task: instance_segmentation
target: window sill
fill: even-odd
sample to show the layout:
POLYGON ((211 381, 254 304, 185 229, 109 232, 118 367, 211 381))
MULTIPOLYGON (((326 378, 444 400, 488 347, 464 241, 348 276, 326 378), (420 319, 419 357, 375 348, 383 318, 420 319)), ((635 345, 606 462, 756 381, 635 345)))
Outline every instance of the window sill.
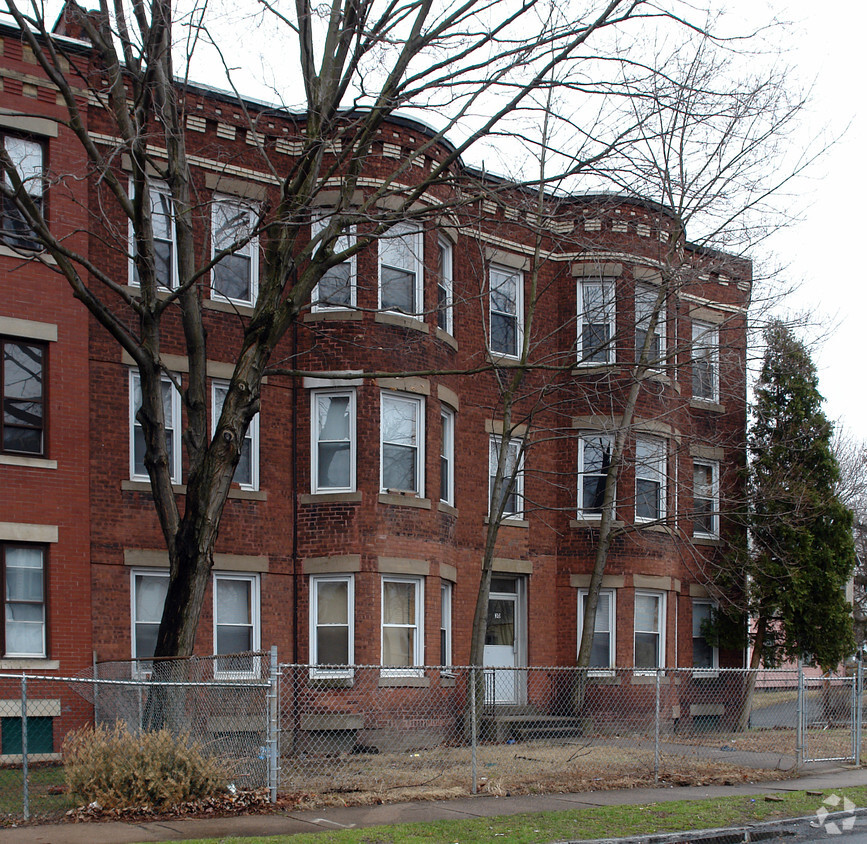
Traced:
POLYGON ((0 256, 7 257, 11 257, 25 261, 33 261, 54 266, 56 265, 55 259, 49 254, 42 250, 25 250, 17 251, 3 243, 0 243, 0 256))
POLYGON ((426 688, 430 686, 430 678, 425 676, 391 676, 381 674, 378 681, 379 688, 392 687, 407 687, 426 688))
POLYGON ((454 688, 456 685, 456 676, 452 674, 448 674, 442 673, 440 676, 440 687, 445 688, 454 688))
POLYGON ((640 521, 636 520, 636 528, 643 531, 665 534, 670 536, 674 536, 675 532, 674 528, 666 524, 660 524, 654 521, 648 524, 644 524, 640 521))
POLYGON ((375 314, 374 322, 382 324, 396 326, 410 329, 418 331, 422 333, 429 334, 430 330, 428 325, 421 318, 390 312, 379 312, 375 314))
POLYGON ((381 504, 401 506, 430 510, 432 505, 429 499, 416 497, 412 495, 406 495, 386 493, 380 493, 378 500, 381 504))
POLYGON ((694 668, 692 672, 692 677, 694 680, 709 679, 718 679, 719 675, 719 670, 715 668, 705 668, 707 669, 694 668))
POLYGON ((440 501, 438 504, 438 508, 439 512, 448 514, 457 517, 458 515, 458 509, 444 501, 440 501))
POLYGON ((361 491, 322 493, 317 493, 301 494, 299 500, 301 505, 308 504, 350 503, 358 503, 362 501, 362 495, 361 491))
MULTIPOLYGON (((62 761, 62 754, 58 752, 50 753, 28 753, 28 761, 32 763, 35 762, 58 762, 62 761)), ((0 764, 20 764, 22 761, 22 754, 2 754, 0 757, 0 764)))
POLYGON ((336 308, 332 309, 316 309, 304 315, 303 322, 360 321, 363 317, 362 312, 351 308, 336 308))
MULTIPOLYGON (((504 517, 500 523, 500 527, 512 527, 525 529, 529 527, 529 520, 514 518, 504 517)), ((491 520, 486 516, 484 520, 484 524, 489 524, 491 520)))
MULTIPOLYGON (((152 494, 152 488, 149 481, 133 480, 121 480, 121 490, 126 491, 143 492, 152 494)), ((173 483, 172 487, 175 494, 186 494, 186 485, 173 483)))
POLYGON ((245 316, 253 316, 255 308, 253 304, 220 299, 203 299, 201 304, 204 309, 226 313, 230 313, 245 316))
POLYGON ((0 465, 5 465, 56 470, 59 467, 57 461, 39 457, 31 457, 20 455, 0 455, 0 465))
POLYGON ((621 680, 614 669, 607 670, 603 669, 594 670, 590 669, 587 675, 589 680, 595 685, 607 685, 616 686, 621 685, 621 680))
POLYGON ((586 363, 577 363, 570 373, 574 376, 582 375, 607 374, 619 374, 620 371, 614 363, 609 363, 603 364, 595 362, 590 362, 586 363))
MULTIPOLYGON (((579 518, 570 520, 569 525, 570 528, 599 528, 601 522, 601 518, 579 518)), ((621 528, 625 526, 625 522, 618 520, 612 520, 610 524, 612 528, 621 528)))
MULTIPOLYGON (((636 667, 630 681, 632 685, 655 685, 657 681, 656 669, 637 669, 636 667)), ((669 685, 669 677, 660 675, 659 680, 660 685, 669 685)))
POLYGON ((229 499, 249 500, 260 501, 266 501, 268 497, 267 492, 262 490, 254 490, 230 488, 228 495, 229 499))
POLYGON ((6 658, 0 658, 0 670, 33 670, 37 669, 44 670, 57 670, 60 666, 60 661, 41 657, 8 657, 6 658))
POLYGON ((722 540, 718 537, 707 535, 694 535, 691 542, 695 545, 700 546, 718 547, 722 544, 722 540))
POLYGON ((454 351, 458 351, 458 341, 450 334, 437 326, 435 337, 439 340, 451 347, 454 351))
POLYGON ((692 398, 690 401, 690 406, 691 408, 719 414, 725 413, 726 409, 724 405, 708 400, 692 398))
POLYGON ((502 353, 488 351, 486 355, 487 361, 495 366, 510 367, 517 367, 525 365, 520 358, 514 355, 509 355, 502 353))

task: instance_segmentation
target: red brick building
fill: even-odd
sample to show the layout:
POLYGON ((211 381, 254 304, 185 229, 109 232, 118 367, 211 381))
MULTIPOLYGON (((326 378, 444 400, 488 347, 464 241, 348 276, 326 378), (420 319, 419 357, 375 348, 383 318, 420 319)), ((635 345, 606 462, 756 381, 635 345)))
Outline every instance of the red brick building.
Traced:
MULTIPOLYGON (((489 178, 485 197, 439 218, 397 225, 389 235, 330 272, 272 360, 276 367, 312 373, 306 376, 269 375, 224 514, 198 637, 200 654, 227 654, 276 646, 283 662, 382 665, 386 684, 419 685, 430 681, 422 665, 466 664, 489 508, 491 455, 503 433, 497 375, 515 364, 526 331, 531 363, 511 437, 527 442, 495 554, 486 664, 511 666, 575 664, 583 606, 598 537, 600 480, 633 382, 632 371, 657 294, 669 271, 674 218, 653 202, 612 196, 550 197, 551 217, 534 225, 527 194, 489 178)), ((0 460, 0 546, 4 555, 5 643, 0 669, 74 673, 97 661, 146 658, 152 654, 168 566, 136 430, 137 375, 131 360, 74 298, 62 278, 34 252, 4 206, 0 312, 4 411, 0 460)), ((726 520, 727 501, 740 499, 737 471, 744 461, 746 312, 750 294, 750 263, 680 244, 680 270, 649 348, 659 364, 643 377, 617 495, 617 518, 597 618, 592 662, 596 668, 741 665, 740 653, 718 654, 701 633, 712 604, 714 559, 736 528, 726 520)), ((14 31, 3 30, 1 131, 7 150, 31 167, 52 225, 65 228, 75 249, 138 296, 125 223, 87 172, 56 96, 14 31)), ((290 167, 298 125, 291 115, 250 105, 257 131, 229 96, 192 87, 185 92, 187 142, 199 204, 195 231, 204 251, 218 246, 229 225, 278 189, 256 146, 264 142, 275 168, 290 167)), ((219 409, 245 321, 255 301, 260 252, 254 240, 246 252, 218 265, 202 282, 213 408, 219 409)), ((394 118, 365 165, 368 184, 389 176, 397 162, 415 156, 419 174, 450 150, 444 143, 416 155, 432 134, 423 124, 394 118)), ((178 496, 184 496, 181 396, 167 377, 164 396, 178 496)), ((156 182, 151 193, 168 290, 173 279, 173 223, 156 182)), ((182 386, 186 369, 180 325, 169 316, 162 346, 163 364, 182 386)), ((111 126, 91 103, 89 125, 109 149, 111 126)), ((238 677, 252 668, 244 659, 217 661, 217 671, 238 677)), ((312 236, 329 206, 325 190, 310 220, 312 236)), ((521 703, 519 687, 494 690, 499 703, 521 703)), ((484 177, 463 169, 474 190, 484 177)), ((130 165, 118 154, 118 173, 130 165)))

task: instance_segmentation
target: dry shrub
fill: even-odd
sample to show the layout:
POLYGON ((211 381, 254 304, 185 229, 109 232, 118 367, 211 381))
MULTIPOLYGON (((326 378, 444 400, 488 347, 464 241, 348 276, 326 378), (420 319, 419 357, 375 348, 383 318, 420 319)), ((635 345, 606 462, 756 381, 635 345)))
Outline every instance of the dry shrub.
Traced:
POLYGON ((63 743, 63 751, 66 781, 70 792, 88 803, 95 802, 104 808, 149 807, 160 809, 214 795, 225 787, 225 777, 217 760, 207 756, 200 745, 185 735, 176 737, 166 730, 132 734, 123 723, 113 726, 86 727, 69 733, 63 743))

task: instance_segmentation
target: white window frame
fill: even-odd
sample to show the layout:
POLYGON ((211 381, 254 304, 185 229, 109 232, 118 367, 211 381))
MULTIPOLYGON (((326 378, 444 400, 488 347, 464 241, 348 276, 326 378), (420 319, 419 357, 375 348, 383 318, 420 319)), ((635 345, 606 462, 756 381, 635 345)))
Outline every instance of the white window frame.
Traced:
POLYGON ((454 335, 453 314, 454 305, 453 298, 453 246, 450 240, 440 234, 438 238, 438 248, 436 321, 437 327, 452 336, 454 335))
POLYGON ((258 574, 253 574, 233 572, 215 571, 212 577, 212 611, 214 670, 214 677, 220 679, 243 679, 256 678, 260 675, 261 661, 259 657, 252 657, 252 667, 251 671, 237 670, 220 670, 219 666, 218 637, 218 627, 220 623, 218 616, 218 581, 242 581, 250 584, 251 636, 251 652, 255 653, 261 650, 260 609, 260 580, 258 574))
POLYGON ((577 285, 577 365, 591 367, 605 366, 616 362, 616 284, 615 279, 602 277, 591 279, 579 279, 577 285), (594 356, 585 357, 584 344, 584 330, 586 324, 604 324, 608 330, 608 341, 600 353, 604 353, 605 359, 599 359, 594 356), (588 323, 586 318, 584 290, 592 286, 600 287, 602 298, 602 313, 603 321, 599 323, 588 323))
MULTIPOLYGON (((605 631, 597 631, 594 624, 594 637, 596 632, 607 632, 609 637, 609 658, 607 667, 590 667, 589 676, 594 677, 608 677, 615 676, 616 656, 616 589, 600 589, 599 598, 605 597, 609 602, 609 629, 605 631)), ((577 615, 577 645, 576 656, 580 651, 582 639, 584 617, 588 594, 588 589, 579 589, 577 598, 578 602, 577 615)), ((598 611, 596 618, 598 622, 598 611)))
MULTIPOLYGON (((244 439, 249 444, 251 459, 251 478, 249 483, 243 483, 237 480, 238 469, 240 465, 236 469, 233 481, 237 483, 241 489, 255 491, 259 489, 259 412, 250 420, 244 439)), ((230 381, 213 379, 212 384, 211 399, 212 421, 211 431, 212 437, 215 433, 225 399, 225 393, 222 399, 218 399, 218 394, 229 389, 230 381)))
MULTIPOLYGON (((523 520, 525 511, 524 488, 524 459, 523 442, 521 438, 515 437, 509 439, 508 449, 517 448, 515 457, 517 464, 514 483, 511 494, 516 496, 516 501, 519 505, 519 509, 514 512, 504 512, 502 518, 504 522, 512 520, 523 520)), ((488 473, 489 481, 488 496, 489 508, 489 517, 494 517, 493 506, 493 490, 499 446, 503 438, 499 435, 491 435, 489 439, 489 469, 488 473)))
POLYGON ((665 667, 666 623, 666 593, 659 591, 636 589, 634 595, 636 606, 638 597, 651 597, 657 600, 657 619, 658 631, 638 630, 634 612, 633 617, 633 663, 636 675, 645 672, 654 674, 657 670, 665 667), (657 666, 652 667, 643 666, 639 667, 635 663, 635 640, 638 633, 659 635, 657 652, 658 658, 657 666))
MULTIPOLYGON (((181 396, 170 377, 163 375, 161 379, 164 385, 169 384, 171 400, 170 404, 172 419, 166 421, 166 426, 172 433, 172 449, 169 455, 171 478, 172 484, 180 484, 182 476, 181 423, 181 396)), ((130 479, 136 481, 150 481, 148 474, 136 473, 135 444, 135 430, 140 427, 136 418, 137 407, 135 401, 136 383, 140 381, 140 375, 136 369, 131 369, 130 373, 129 386, 129 419, 130 423, 129 438, 130 479)))
POLYGON ((45 658, 47 654, 48 608, 48 549, 45 545, 23 542, 5 541, 0 544, 0 564, 3 568, 0 586, 4 591, 3 599, 0 603, 4 616, 4 631, 3 642, 5 652, 1 655, 5 658, 45 658), (9 551, 16 549, 40 553, 41 601, 37 602, 19 596, 18 600, 9 600, 8 570, 9 572, 8 557, 9 551), (41 649, 37 652, 15 651, 10 649, 8 632, 5 626, 8 621, 17 621, 29 625, 39 623, 41 635, 41 649), (7 617, 7 606, 9 604, 32 606, 37 605, 41 607, 41 622, 14 620, 7 617))
POLYGON ((719 671, 719 648, 715 645, 711 645, 712 655, 712 666, 695 666, 694 661, 694 643, 697 638, 706 639, 701 633, 700 628, 697 636, 696 625, 696 616, 695 609, 697 605, 706 606, 709 608, 711 617, 717 605, 710 599, 692 599, 692 616, 691 620, 692 624, 693 660, 693 677, 702 677, 713 678, 718 677, 719 671))
POLYGON ((381 666, 382 664, 381 677, 421 677, 424 673, 424 578, 383 575, 381 585, 381 666), (385 624, 385 587, 386 583, 396 583, 411 584, 415 586, 415 599, 414 604, 415 624, 399 624, 393 623, 385 624), (404 667, 386 666, 384 654, 385 648, 385 629, 391 627, 401 629, 414 629, 413 665, 404 667))
MULTIPOLYGON (((249 297, 245 298, 229 297, 219 292, 216 288, 216 277, 218 264, 211 269, 211 277, 210 298, 214 300, 250 306, 255 305, 258 293, 259 259, 258 235, 251 238, 244 246, 237 249, 231 254, 246 257, 249 261, 250 268, 249 281, 249 297)), ((211 210, 211 229, 210 233, 211 253, 212 259, 219 250, 217 246, 217 216, 214 212, 218 206, 227 206, 237 211, 239 216, 242 212, 247 215, 250 230, 256 223, 256 209, 249 203, 238 197, 215 194, 212 199, 211 210)))
MULTIPOLYGON (((158 285, 166 289, 176 289, 179 284, 179 279, 177 253, 177 241, 176 222, 172 197, 170 189, 166 183, 154 180, 148 180, 148 191, 151 198, 151 212, 153 216, 154 208, 153 194, 156 194, 168 200, 168 204, 171 211, 170 221, 171 247, 171 265, 170 269, 171 277, 169 286, 158 285)), ((128 280, 129 286, 140 287, 136 274, 135 257, 135 234, 132 219, 128 223, 128 251, 129 255, 128 264, 128 280)), ((134 183, 130 179, 129 188, 130 199, 134 198, 134 183)))
MULTIPOLYGON (((46 176, 45 165, 47 146, 47 139, 42 140, 29 136, 17 134, 0 129, 0 140, 22 182, 23 189, 44 215, 45 211, 46 176), (10 153, 10 147, 17 143, 23 146, 23 155, 18 155, 13 158, 14 150, 10 153), (33 153, 38 150, 38 162, 34 167, 33 153)), ((10 199, 3 197, 0 203, 0 242, 14 249, 26 251, 40 251, 44 248, 38 242, 33 229, 28 226, 27 231, 7 227, 7 221, 10 216, 18 219, 21 223, 26 223, 10 199)), ((0 179, 11 188, 7 174, 3 172, 0 179)))
POLYGON ((133 661, 133 676, 145 678, 150 676, 152 672, 152 656, 143 656, 137 652, 137 638, 136 631, 138 623, 155 624, 159 625, 159 618, 156 622, 150 621, 139 622, 136 607, 137 590, 136 585, 137 578, 143 577, 159 578, 165 581, 166 589, 168 588, 169 576, 169 569, 155 568, 133 568, 130 572, 130 639, 131 657, 133 661))
MULTIPOLYGON (((311 668, 309 673, 311 678, 323 679, 332 678, 349 678, 353 677, 354 653, 354 607, 355 603, 353 574, 336 574, 334 575, 315 575, 310 577, 309 648, 311 668), (320 668, 320 658, 318 652, 318 632, 320 625, 318 618, 318 590, 325 583, 347 583, 347 645, 348 661, 345 667, 338 667, 328 662, 328 668, 320 668)), ((326 626, 343 626, 341 625, 322 625, 326 626)))
MULTIPOLYGON (((641 350, 638 344, 638 330, 646 330, 643 325, 649 325, 658 294, 658 288, 652 285, 637 283, 635 287, 635 361, 639 361, 641 350)), ((666 302, 662 301, 654 334, 658 339, 659 348, 655 360, 652 356, 647 360, 651 369, 658 370, 663 368, 666 356, 666 302)))
MULTIPOLYGON (((577 508, 578 518, 585 520, 600 520, 603 513, 585 510, 584 493, 584 479, 586 474, 585 469, 585 448, 589 439, 607 440, 610 450, 613 451, 613 436, 605 433, 592 431, 584 431, 579 434, 578 445, 578 469, 577 508)), ((592 473, 590 477, 604 477, 604 474, 592 473)))
POLYGON ((455 433, 455 413, 452 409, 441 405, 441 421, 442 431, 440 455, 440 500, 449 505, 454 507, 455 500, 454 485, 455 461, 454 457, 455 433), (443 472, 443 466, 445 466, 446 480, 445 489, 442 482, 443 472))
POLYGON ((445 674, 449 673, 453 662, 453 596, 454 590, 452 581, 441 580, 440 585, 441 608, 440 615, 440 657, 442 673, 445 674))
POLYGON ((423 251, 423 232, 415 225, 408 223, 397 223, 378 239, 378 308, 382 310, 421 320, 423 318, 424 302, 423 292, 424 282, 423 251), (388 267, 414 275, 412 292, 413 296, 413 312, 409 313, 393 308, 386 308, 383 304, 383 267, 388 267), (401 241, 409 256, 408 266, 399 266, 395 263, 387 263, 388 259, 393 256, 389 244, 401 241))
POLYGON ((719 402, 719 328, 716 324, 697 321, 692 321, 692 328, 692 395, 694 400, 702 402, 715 403, 719 402), (695 366, 700 357, 705 359, 710 367, 711 383, 710 395, 704 396, 695 393, 696 376, 695 371, 695 366))
POLYGON ((699 467, 709 468, 711 472, 711 497, 700 496, 701 500, 710 501, 710 508, 711 530, 707 531, 700 529, 694 517, 693 535, 714 538, 719 537, 719 462, 714 460, 697 459, 693 459, 693 512, 697 516, 698 510, 694 503, 700 497, 696 495, 695 474, 695 469, 699 467))
POLYGON ((490 351, 492 355, 515 359, 519 358, 523 343, 524 321, 524 276, 522 271, 501 265, 491 264, 489 268, 489 335, 490 351), (493 322, 495 316, 515 321, 515 343, 514 350, 494 349, 494 342, 493 322), (515 295, 512 303, 515 311, 513 314, 495 307, 494 298, 494 289, 500 290, 505 280, 513 280, 515 288, 515 295), (503 280, 495 285, 495 276, 500 276, 503 280))
POLYGON ((388 494, 390 489, 400 493, 412 493, 420 498, 424 498, 425 484, 424 470, 425 466, 425 402, 423 397, 402 393, 382 390, 380 396, 380 492, 388 494), (415 456, 415 471, 418 490, 406 490, 386 487, 384 475, 385 471, 384 460, 385 446, 389 444, 385 439, 385 427, 386 408, 397 404, 403 404, 415 407, 415 446, 406 446, 400 442, 395 444, 405 447, 414 447, 416 451, 415 456))
POLYGON ((668 443, 665 438, 653 437, 637 437, 635 443, 635 504, 634 509, 636 522, 655 522, 665 519, 667 514, 667 479, 668 443), (659 509, 657 514, 651 517, 638 515, 639 496, 638 491, 639 479, 659 484, 659 509))
MULTIPOLYGON (((356 307, 357 284, 356 263, 356 255, 354 254, 344 261, 334 267, 338 267, 347 264, 349 268, 349 304, 329 304, 320 301, 319 292, 319 282, 313 289, 311 296, 311 302, 312 310, 316 312, 321 311, 350 310, 356 307)), ((333 212, 322 210, 315 214, 311 220, 311 239, 315 238, 329 225, 329 218, 333 212)), ((351 226, 348 230, 338 237, 334 245, 333 251, 338 253, 352 248, 355 244, 355 227, 351 226)))
POLYGON ((355 492, 356 488, 356 392, 353 387, 343 389, 316 389, 310 391, 311 417, 311 494, 321 493, 355 492), (319 398, 348 398, 349 420, 349 482, 347 486, 338 487, 324 486, 320 483, 319 438, 319 398))

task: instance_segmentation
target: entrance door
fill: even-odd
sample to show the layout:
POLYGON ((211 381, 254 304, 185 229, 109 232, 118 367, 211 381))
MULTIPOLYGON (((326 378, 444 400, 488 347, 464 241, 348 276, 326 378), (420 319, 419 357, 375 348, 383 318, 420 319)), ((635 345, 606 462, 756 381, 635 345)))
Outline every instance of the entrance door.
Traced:
POLYGON ((522 609, 517 588, 517 581, 511 581, 512 592, 491 592, 489 597, 486 635, 484 651, 484 665, 492 670, 486 672, 486 703, 512 705, 520 703, 523 695, 523 672, 516 670, 520 667, 522 609))

